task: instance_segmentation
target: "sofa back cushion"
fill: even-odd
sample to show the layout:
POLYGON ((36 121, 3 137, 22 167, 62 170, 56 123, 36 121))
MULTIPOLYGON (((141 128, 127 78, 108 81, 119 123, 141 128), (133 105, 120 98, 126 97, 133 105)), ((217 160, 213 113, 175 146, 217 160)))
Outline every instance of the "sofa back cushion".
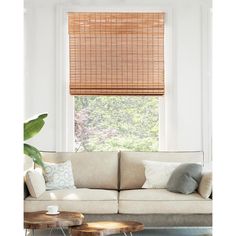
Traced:
POLYGON ((167 162, 192 163, 203 163, 203 152, 121 152, 120 163, 120 190, 129 189, 138 189, 142 187, 145 181, 145 171, 144 166, 142 162, 144 160, 156 161, 167 162))
POLYGON ((118 189, 118 152, 80 152, 76 153, 68 152, 64 153, 60 152, 58 153, 42 153, 43 159, 45 162, 58 163, 65 162, 66 160, 70 160, 72 164, 72 169, 74 178, 75 186, 78 188, 91 188, 114 189, 118 189))

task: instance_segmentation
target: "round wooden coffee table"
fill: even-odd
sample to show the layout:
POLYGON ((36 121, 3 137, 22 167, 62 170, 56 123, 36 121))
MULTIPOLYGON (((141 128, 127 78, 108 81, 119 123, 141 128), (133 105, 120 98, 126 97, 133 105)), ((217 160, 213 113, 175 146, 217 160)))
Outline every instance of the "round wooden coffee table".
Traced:
POLYGON ((135 232, 141 231, 144 229, 144 225, 142 223, 133 221, 103 221, 101 222, 93 222, 80 225, 82 226, 77 226, 69 227, 69 229, 71 236, 102 236, 115 234, 122 233, 126 236, 127 236, 127 232, 128 233, 132 236, 132 233, 135 232))
POLYGON ((62 227, 77 226, 82 224, 84 218, 83 214, 75 212, 69 212, 63 211, 56 215, 47 215, 45 211, 40 211, 36 212, 28 212, 24 213, 24 229, 26 229, 25 235, 26 233, 27 235, 27 230, 30 229, 32 230, 32 234, 34 235, 34 230, 39 229, 51 229, 50 234, 51 235, 52 230, 56 228, 60 228, 64 236, 66 235, 62 227))

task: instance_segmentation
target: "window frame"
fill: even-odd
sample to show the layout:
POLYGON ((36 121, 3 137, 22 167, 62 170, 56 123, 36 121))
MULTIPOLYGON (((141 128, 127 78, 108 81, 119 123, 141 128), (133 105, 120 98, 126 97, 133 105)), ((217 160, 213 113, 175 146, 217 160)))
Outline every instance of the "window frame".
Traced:
POLYGON ((163 7, 145 6, 129 6, 124 7, 119 5, 110 7, 100 6, 83 6, 62 4, 56 6, 56 76, 56 95, 55 99, 56 103, 56 143, 55 148, 57 152, 74 152, 74 97, 70 95, 69 88, 69 42, 67 13, 72 11, 77 12, 97 12, 101 11, 112 12, 165 12, 165 38, 164 42, 165 70, 165 96, 160 96, 159 103, 159 150, 162 151, 168 150, 172 145, 172 139, 168 139, 168 132, 172 137, 177 126, 173 125, 177 122, 173 119, 171 114, 176 110, 175 104, 173 104, 174 98, 176 95, 173 88, 176 87, 176 83, 173 79, 173 73, 175 70, 173 60, 174 60, 172 42, 172 8, 164 6, 163 7), (171 122, 171 127, 166 125, 171 122))

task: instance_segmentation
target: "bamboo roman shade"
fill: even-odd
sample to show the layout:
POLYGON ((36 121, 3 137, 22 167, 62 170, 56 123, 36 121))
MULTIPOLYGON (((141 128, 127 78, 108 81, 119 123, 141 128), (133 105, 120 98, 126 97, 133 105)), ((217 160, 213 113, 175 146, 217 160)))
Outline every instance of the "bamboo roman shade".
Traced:
POLYGON ((94 13, 76 13, 69 13, 69 40, 70 62, 70 91, 71 95, 164 95, 164 13, 94 13))

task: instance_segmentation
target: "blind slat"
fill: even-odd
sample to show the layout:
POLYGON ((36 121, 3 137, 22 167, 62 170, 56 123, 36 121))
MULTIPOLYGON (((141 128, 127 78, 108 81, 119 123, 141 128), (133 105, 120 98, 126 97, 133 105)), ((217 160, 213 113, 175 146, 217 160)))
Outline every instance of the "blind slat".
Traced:
POLYGON ((164 85, 164 13, 88 13, 79 13, 71 12, 68 16, 70 63, 70 95, 164 95, 165 88, 164 85))

